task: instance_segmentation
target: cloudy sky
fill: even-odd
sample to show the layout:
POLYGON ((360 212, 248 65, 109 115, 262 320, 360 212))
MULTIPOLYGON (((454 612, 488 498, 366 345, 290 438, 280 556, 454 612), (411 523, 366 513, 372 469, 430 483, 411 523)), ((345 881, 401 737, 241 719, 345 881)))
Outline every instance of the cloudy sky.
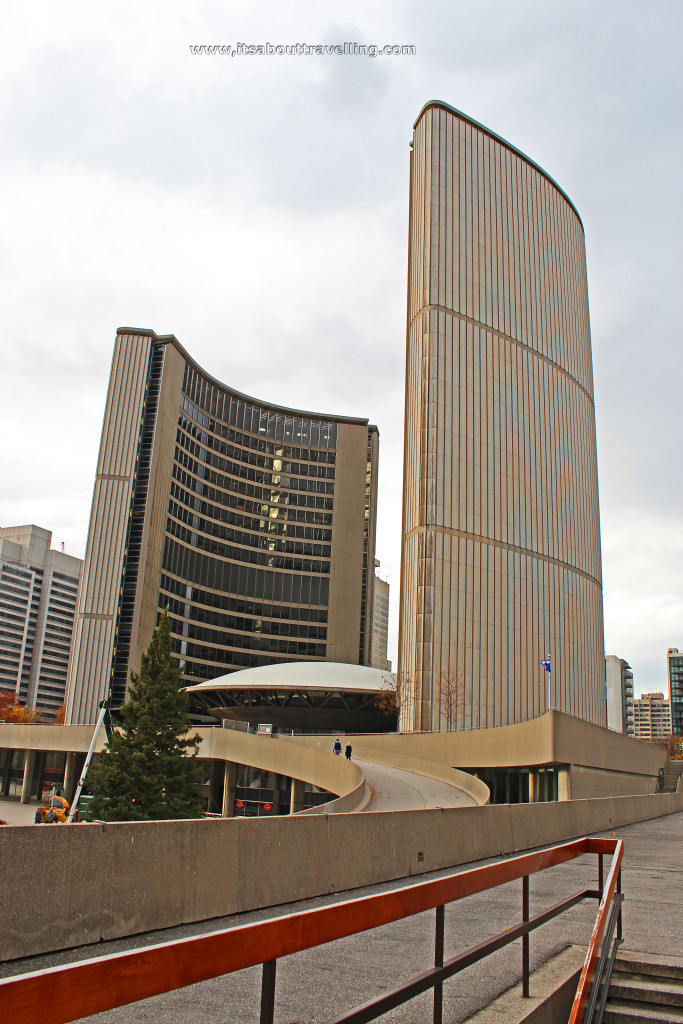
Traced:
POLYGON ((427 99, 444 99, 508 139, 546 169, 574 200, 586 231, 596 393, 604 577, 606 650, 631 661, 638 692, 664 688, 666 648, 683 645, 683 515, 681 327, 681 81, 683 6, 679 0, 427 0, 345 4, 168 0, 162 3, 4 0, 0 14, 3 47, 0 59, 0 311, 2 360, 0 525, 34 522, 53 531, 53 545, 83 556, 107 379, 116 327, 126 325, 173 333, 206 370, 240 391, 290 406, 368 417, 380 427, 381 443, 378 556, 393 588, 391 655, 395 658, 399 574, 408 174, 411 125, 427 99), (413 44, 413 56, 197 56, 191 44, 329 43, 413 44))

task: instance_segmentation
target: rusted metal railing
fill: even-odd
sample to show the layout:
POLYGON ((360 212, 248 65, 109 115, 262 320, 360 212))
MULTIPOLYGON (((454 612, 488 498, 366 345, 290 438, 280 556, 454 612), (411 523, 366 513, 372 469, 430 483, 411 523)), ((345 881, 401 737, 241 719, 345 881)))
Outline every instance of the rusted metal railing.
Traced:
POLYGON ((621 864, 624 846, 620 840, 616 845, 608 878, 603 891, 603 855, 599 854, 599 888, 602 893, 598 914, 581 974, 570 1017, 569 1024, 597 1024, 601 1021, 607 998, 615 958, 622 940, 622 921, 621 908, 623 900, 621 889, 621 864))
MULTIPOLYGON (((587 838, 393 890, 199 936, 53 968, 0 981, 0 1004, 4 1019, 15 1024, 61 1024, 256 965, 263 965, 260 1024, 272 1024, 275 1001, 277 960, 282 957, 431 910, 436 910, 434 966, 392 990, 335 1018, 330 1024, 362 1024, 430 989, 434 990, 433 1021, 441 1024, 443 983, 446 979, 521 937, 523 995, 529 994, 529 936, 532 931, 586 899, 601 899, 600 910, 617 883, 621 841, 587 838), (518 879, 522 880, 522 915, 519 923, 444 962, 445 905, 518 879), (529 876, 587 854, 598 854, 600 882, 603 854, 615 854, 604 895, 601 888, 583 890, 530 918, 529 914, 529 876)), ((598 943, 596 926, 590 949, 598 943)))

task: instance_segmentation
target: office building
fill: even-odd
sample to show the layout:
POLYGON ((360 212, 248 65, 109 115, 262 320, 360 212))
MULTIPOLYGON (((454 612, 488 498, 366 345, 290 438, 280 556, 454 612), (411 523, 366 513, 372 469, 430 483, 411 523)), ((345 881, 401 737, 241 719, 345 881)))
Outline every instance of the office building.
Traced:
POLYGON ((607 725, 609 729, 634 737, 634 713, 633 709, 634 697, 633 672, 628 662, 613 655, 605 657, 605 667, 607 702, 607 725))
POLYGON ((665 738, 671 734, 671 706, 670 701, 664 699, 663 693, 659 692, 645 694, 634 700, 634 728, 635 738, 648 741, 665 738))
POLYGON ((374 582, 374 591, 371 664, 373 668, 391 671, 391 664, 387 659, 388 647, 389 601, 390 586, 388 582, 383 580, 375 573, 374 582))
POLYGON ((369 665, 371 653, 378 433, 368 420, 302 412, 250 398, 217 381, 198 366, 173 336, 157 337, 151 330, 118 330, 105 411, 69 681, 67 722, 92 722, 100 700, 108 696, 114 708, 124 702, 130 671, 137 667, 162 610, 167 608, 172 622, 173 646, 181 664, 184 685, 192 685, 238 669, 306 659, 369 665))
POLYGON ((546 172, 513 146, 445 103, 430 101, 415 122, 411 156, 405 442, 399 672, 414 687, 401 712, 403 729, 436 730, 447 728, 439 696, 445 680, 456 681, 462 692, 456 728, 477 729, 522 722, 555 708, 600 725, 606 725, 602 584, 594 404, 584 234, 575 206, 546 172), (552 668, 548 681, 541 661, 552 668))
POLYGON ((0 689, 12 690, 21 705, 52 718, 65 701, 65 691, 78 588, 82 564, 80 559, 50 547, 52 535, 50 531, 32 525, 0 528, 0 689))
POLYGON ((671 730, 675 736, 683 736, 683 653, 676 648, 669 648, 667 655, 667 675, 669 683, 669 694, 671 709, 671 730))

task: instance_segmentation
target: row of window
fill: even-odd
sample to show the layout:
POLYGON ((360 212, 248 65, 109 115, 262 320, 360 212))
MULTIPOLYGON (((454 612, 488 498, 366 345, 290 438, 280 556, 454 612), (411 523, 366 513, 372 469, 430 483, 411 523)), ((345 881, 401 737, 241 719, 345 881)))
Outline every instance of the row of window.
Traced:
POLYGON ((327 608, 323 607, 294 607, 286 605, 268 604, 261 601, 257 602, 234 595, 203 590, 166 575, 161 575, 161 590, 165 593, 183 598, 185 602, 191 602, 205 608, 214 608, 260 619, 279 619, 317 623, 326 623, 328 618, 327 608))
POLYGON ((315 561, 303 558, 295 558, 273 552, 236 547, 192 530, 169 518, 167 522, 167 534, 177 538, 181 541, 218 557, 295 572, 330 573, 329 561, 315 561))
POLYGON ((208 460, 197 460, 180 446, 176 446, 175 458, 178 463, 194 475, 230 492, 249 495, 264 500, 271 500, 271 493, 278 493, 283 488, 292 491, 308 492, 322 494, 334 494, 334 483, 316 478, 292 477, 274 474, 271 480, 266 479, 267 474, 229 462, 220 458, 208 460))
MULTIPOLYGON (((180 645, 181 641, 176 632, 173 643, 174 652, 186 663, 195 660, 212 663, 219 666, 231 666, 239 664, 238 654, 246 655, 253 651, 259 654, 265 652, 275 655, 288 655, 295 658, 326 659, 326 644, 307 643, 303 641, 281 640, 274 638, 246 638, 251 644, 242 644, 240 637, 232 650, 217 638, 216 643, 221 645, 213 647, 188 642, 186 648, 181 649, 180 645)), ((188 674, 186 666, 184 675, 188 674)))
MULTIPOLYGON (((261 652, 232 651, 227 653, 219 662, 210 663, 188 660, 183 656, 184 664, 183 676, 187 686, 206 680, 214 679, 219 675, 224 674, 244 668, 260 667, 290 661, 303 660, 280 655, 272 655, 261 652)), ((180 644, 174 640, 173 645, 174 652, 179 656, 180 644)))
MULTIPOLYGON (((298 462, 318 463, 324 465, 334 465, 336 458, 335 449, 327 450, 269 441, 262 432, 252 435, 210 418, 192 406, 184 397, 181 401, 181 416, 184 409, 197 424, 192 431, 193 436, 208 446, 212 446, 217 440, 221 438, 244 449, 279 458, 293 459, 298 462)), ((184 421, 190 424, 191 420, 187 419, 184 421)), ((185 428, 190 432, 190 427, 185 428)))
POLYGON ((168 573, 180 577, 202 588, 227 592, 253 599, 286 604, 327 605, 329 598, 329 581, 327 577, 290 574, 264 568, 224 561, 183 545, 167 535, 165 542, 162 569, 168 573))
POLYGON ((204 495, 214 502, 224 505, 230 505, 238 511, 260 512, 264 506, 260 503, 267 500, 275 505, 283 505, 333 511, 333 499, 315 494, 282 492, 265 488, 260 501, 251 500, 261 488, 252 487, 240 481, 228 482, 227 490, 211 485, 216 482, 213 474, 202 465, 200 474, 192 475, 174 462, 172 475, 179 483, 200 495, 204 495), (205 479, 210 482, 204 484, 205 479))
POLYGON ((189 415, 195 415, 201 410, 209 416, 203 425, 209 426, 209 417, 247 432, 296 445, 333 449, 337 447, 337 423, 310 419, 262 407, 225 393, 203 377, 194 367, 186 364, 183 392, 186 397, 180 402, 189 415))
POLYGON ((320 479, 334 480, 335 473, 334 468, 320 467, 311 467, 316 471, 310 474, 293 475, 282 468, 282 460, 276 459, 272 460, 275 465, 272 469, 259 468, 233 461, 216 454, 214 450, 203 447, 190 439, 179 429, 177 433, 176 459, 184 465, 189 465, 177 453, 184 451, 196 460, 196 464, 205 463, 213 469, 224 472, 233 477, 271 486, 285 486, 295 490, 307 490, 333 494, 333 485, 323 489, 320 485, 320 479))
POLYGON ((214 453, 235 461, 240 464, 269 472, 286 472, 294 475, 334 479, 336 457, 335 453, 325 453, 311 452, 311 461, 292 461, 290 457, 284 455, 284 450, 271 445, 272 452, 256 449, 225 441, 201 429, 181 413, 176 437, 177 443, 205 462, 208 454, 212 463, 214 453), (319 454, 324 454, 324 462, 318 458, 319 454))
POLYGON ((329 544, 315 544, 305 540, 294 539, 286 529, 286 524, 279 524, 273 520, 261 520, 263 526, 259 534, 244 532, 200 517, 197 513, 187 509, 171 499, 169 503, 169 515, 197 532, 203 533, 217 539, 229 541, 248 547, 281 552, 286 554, 310 556, 329 559, 331 555, 331 548, 329 544), (280 531, 275 530, 279 525, 280 531))
POLYGON ((31 567, 26 568, 9 563, 4 563, 2 570, 3 575, 14 576, 22 580, 30 580, 32 573, 39 577, 42 577, 43 573, 42 569, 31 567))
POLYGON ((185 658, 195 657, 204 660, 215 658, 215 649, 236 648, 245 651, 261 651, 294 655, 302 654, 311 657, 325 657, 325 645, 308 638, 287 639, 276 636, 238 633, 234 634, 193 623, 182 623, 177 620, 171 619, 172 632, 188 644, 181 649, 181 656, 185 658), (200 654, 199 650, 206 651, 211 650, 211 654, 200 654))
MULTIPOLYGON (((272 620, 261 618, 243 617, 197 606, 176 598, 167 598, 168 613, 198 622, 205 626, 211 626, 226 630, 237 630, 252 635, 271 635, 303 639, 326 640, 327 630, 325 626, 315 625, 300 621, 272 620)), ((190 630, 189 636, 196 635, 190 630)))
POLYGON ((183 516, 176 516, 189 524, 192 519, 186 518, 198 514, 203 515, 213 523, 222 522, 259 533, 265 531, 287 534, 305 539, 331 542, 332 536, 332 513, 289 506, 254 505, 256 516, 246 514, 233 508, 208 502, 182 487, 173 480, 170 490, 171 496, 188 510, 183 516))

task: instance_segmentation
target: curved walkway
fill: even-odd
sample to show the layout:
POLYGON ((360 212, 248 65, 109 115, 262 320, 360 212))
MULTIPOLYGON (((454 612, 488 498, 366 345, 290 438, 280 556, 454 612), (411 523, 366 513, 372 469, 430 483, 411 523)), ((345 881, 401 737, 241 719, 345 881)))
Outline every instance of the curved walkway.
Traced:
POLYGON ((466 793, 446 783, 405 770, 366 761, 355 761, 365 774, 366 782, 372 793, 372 798, 365 811, 376 812, 398 810, 412 810, 443 807, 477 806, 476 801, 466 793))

